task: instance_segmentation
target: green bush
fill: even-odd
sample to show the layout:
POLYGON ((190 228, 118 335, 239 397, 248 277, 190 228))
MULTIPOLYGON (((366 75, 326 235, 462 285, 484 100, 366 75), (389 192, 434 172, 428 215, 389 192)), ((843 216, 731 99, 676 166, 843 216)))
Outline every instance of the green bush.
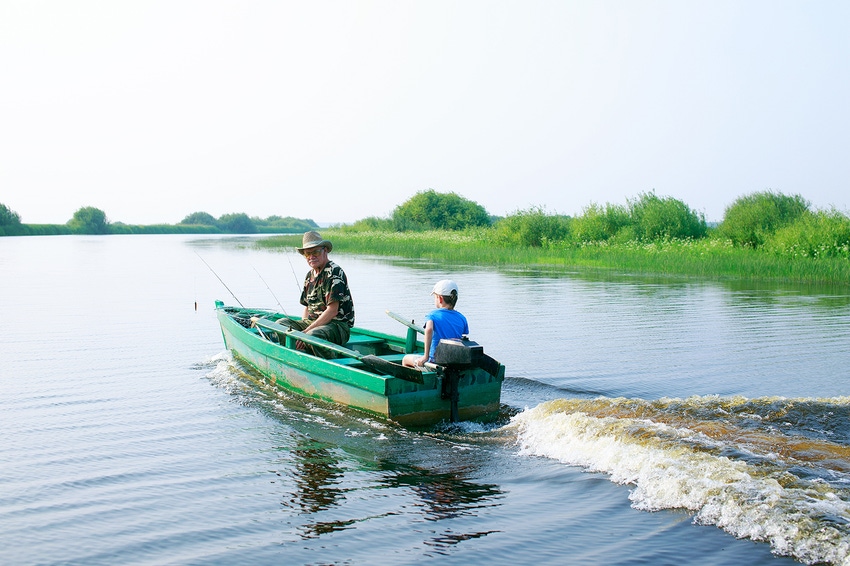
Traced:
POLYGON ((180 224, 189 225, 194 225, 217 226, 218 224, 215 218, 211 215, 205 212, 196 212, 191 214, 190 214, 180 221, 180 224))
POLYGON ((22 225, 20 221, 20 215, 3 204, 0 204, 0 236, 7 236, 24 235, 28 233, 26 226, 22 225))
POLYGON ((292 217, 282 217, 274 215, 264 220, 253 216, 251 219, 256 228, 257 232, 264 233, 301 233, 317 229, 318 225, 312 219, 299 219, 292 217))
POLYGON ((227 233, 244 234, 250 234, 257 233, 257 228, 253 221, 244 213, 232 213, 223 215, 218 219, 217 223, 221 230, 227 233))
POLYGON ((750 194, 739 198, 726 208, 723 220, 719 228, 721 234, 732 241, 733 245, 752 248, 757 248, 763 245, 767 239, 779 229, 792 223, 809 210, 809 202, 799 195, 786 195, 769 191, 763 191, 750 194))
POLYGON ((616 236, 624 228, 632 222, 628 211, 625 207, 608 203, 603 207, 595 203, 592 203, 583 210, 581 215, 572 219, 571 226, 572 240, 577 243, 583 243, 607 241, 616 236))
POLYGON ((289 216, 284 217, 274 216, 269 216, 264 223, 257 221, 258 230, 266 226, 278 230, 286 230, 292 232, 306 232, 311 230, 315 230, 319 228, 318 224, 313 219, 301 219, 289 216))
POLYGON ((359 232, 382 231, 393 231, 394 229, 393 221, 387 218, 367 217, 356 222, 350 225, 341 226, 339 229, 344 232, 359 232))
POLYGON ((703 215, 692 210, 682 201, 669 197, 659 197, 653 193, 641 193, 637 199, 629 201, 627 207, 608 203, 604 206, 593 203, 584 209, 581 215, 573 219, 571 227, 572 241, 577 244, 601 242, 623 243, 631 241, 640 241, 647 242, 677 239, 697 239, 705 237, 708 229, 703 215))
POLYGON ((850 258, 850 218, 835 209, 830 211, 806 212, 792 223, 777 230, 764 244, 765 249, 784 257, 809 257, 814 258, 825 257, 850 258))
POLYGON ((76 234, 94 234, 99 235, 108 234, 110 231, 109 223, 104 212, 97 208, 89 206, 78 209, 74 214, 68 225, 71 231, 76 234))
POLYGON ((20 216, 17 212, 13 211, 4 204, 0 203, 0 227, 17 227, 21 225, 20 216))
POLYGON ((682 201, 669 197, 661 198, 652 192, 640 194, 636 200, 629 202, 629 210, 631 218, 631 223, 639 240, 644 241, 679 239, 697 239, 705 237, 707 233, 707 227, 703 215, 692 210, 682 201))
POLYGON ((459 230, 474 227, 490 226, 490 217, 486 210, 480 205, 454 193, 438 193, 432 189, 418 193, 394 210, 392 217, 393 226, 397 231, 438 229, 459 230))
POLYGON ((270 216, 266 219, 255 217, 249 217, 243 213, 236 213, 226 214, 217 219, 205 212, 195 212, 185 217, 171 232, 182 233, 189 231, 197 233, 214 233, 218 232, 242 234, 247 233, 298 233, 316 229, 318 227, 314 221, 307 219, 300 219, 275 215, 270 216))
POLYGON ((518 211, 498 221, 494 226, 495 240, 502 244, 538 247, 568 239, 570 232, 570 218, 562 215, 549 215, 541 206, 526 210, 518 211))

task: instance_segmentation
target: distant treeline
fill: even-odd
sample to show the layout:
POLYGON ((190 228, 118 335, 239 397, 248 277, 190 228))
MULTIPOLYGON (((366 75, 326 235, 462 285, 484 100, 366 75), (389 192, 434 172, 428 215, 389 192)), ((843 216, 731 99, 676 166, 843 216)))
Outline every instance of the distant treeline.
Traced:
POLYGON ((243 213, 226 214, 216 218, 205 212, 196 212, 186 216, 179 224, 131 225, 119 222, 109 222, 104 211, 94 207, 83 207, 76 211, 71 219, 65 224, 22 224, 19 214, 0 202, 0 236, 55 235, 163 234, 263 234, 299 233, 319 228, 313 220, 289 217, 271 216, 265 219, 251 217, 243 213))
MULTIPOLYGON (((850 219, 845 212, 834 210, 813 210, 808 200, 799 195, 788 195, 768 190, 745 195, 726 207, 722 221, 709 227, 703 215, 676 198, 659 196, 652 192, 642 193, 623 204, 589 204, 575 217, 550 213, 541 207, 519 210, 504 217, 492 216, 479 204, 454 193, 444 193, 428 190, 418 193, 397 207, 388 218, 370 217, 335 228, 343 233, 411 233, 431 231, 462 232, 474 231, 489 246, 561 249, 653 243, 657 242, 715 240, 725 242, 736 248, 767 251, 783 257, 834 258, 850 259, 850 219)), ((217 219, 203 211, 190 214, 177 225, 137 226, 108 222, 103 211, 93 207, 81 207, 65 225, 23 225, 17 213, 0 203, 0 235, 201 233, 272 234, 301 233, 319 227, 311 220, 272 216, 264 220, 241 213, 224 215, 217 219)))

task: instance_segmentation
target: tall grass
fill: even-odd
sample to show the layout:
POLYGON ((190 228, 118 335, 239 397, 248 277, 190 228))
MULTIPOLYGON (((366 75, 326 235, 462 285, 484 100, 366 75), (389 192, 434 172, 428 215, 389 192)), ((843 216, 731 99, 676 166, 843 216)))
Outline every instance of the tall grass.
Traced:
MULTIPOLYGON (((715 278, 839 285, 850 286, 850 260, 839 257, 787 257, 765 251, 733 246, 730 240, 717 236, 699 239, 668 240, 646 243, 634 241, 618 244, 602 242, 576 244, 565 242, 548 243, 542 246, 500 245, 492 229, 482 228, 460 232, 444 231, 410 232, 324 230, 323 236, 333 241, 335 251, 403 258, 413 258, 453 265, 484 265, 571 270, 606 270, 627 273, 695 276, 702 278, 715 278)), ((261 245, 273 247, 284 246, 298 247, 301 242, 300 236, 281 236, 262 240, 261 245)))

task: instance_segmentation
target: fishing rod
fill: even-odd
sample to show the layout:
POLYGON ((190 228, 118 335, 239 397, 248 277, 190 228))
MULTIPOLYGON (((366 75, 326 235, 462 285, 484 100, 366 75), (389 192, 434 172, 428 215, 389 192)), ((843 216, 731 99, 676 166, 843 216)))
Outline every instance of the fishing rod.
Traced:
POLYGON ((283 313, 288 316, 288 314, 268 284, 256 268, 252 266, 252 267, 259 277, 263 282, 266 286, 269 291, 272 295, 283 313))
POLYGON ((286 254, 287 259, 289 263, 298 291, 300 294, 302 291, 302 287, 300 283, 297 275, 295 272, 294 267, 289 256, 289 254, 286 254))
POLYGON ((228 291, 231 295, 242 308, 246 308, 244 306, 230 289, 213 269, 200 255, 196 250, 195 253, 201 260, 210 270, 228 291))

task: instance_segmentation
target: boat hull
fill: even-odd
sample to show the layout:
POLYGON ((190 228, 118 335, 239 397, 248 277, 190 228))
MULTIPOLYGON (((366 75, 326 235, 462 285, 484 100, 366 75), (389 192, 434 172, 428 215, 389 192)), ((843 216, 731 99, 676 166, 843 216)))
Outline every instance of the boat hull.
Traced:
MULTIPOLYGON (((254 368, 276 387, 307 397, 343 405, 408 426, 429 426, 451 419, 451 402, 443 393, 443 378, 438 371, 422 371, 421 384, 396 377, 374 373, 351 358, 324 359, 286 345, 269 340, 268 336, 247 328, 231 316, 233 310, 221 305, 216 309, 226 347, 239 359, 254 368)), ((479 368, 464 369, 460 372, 457 414, 460 420, 491 420, 499 414, 501 385, 504 377, 504 367, 500 366, 495 376, 479 368)), ((386 352, 386 348, 395 348, 387 358, 401 359, 405 347, 405 339, 361 329, 353 329, 351 347, 364 354, 386 352)))

